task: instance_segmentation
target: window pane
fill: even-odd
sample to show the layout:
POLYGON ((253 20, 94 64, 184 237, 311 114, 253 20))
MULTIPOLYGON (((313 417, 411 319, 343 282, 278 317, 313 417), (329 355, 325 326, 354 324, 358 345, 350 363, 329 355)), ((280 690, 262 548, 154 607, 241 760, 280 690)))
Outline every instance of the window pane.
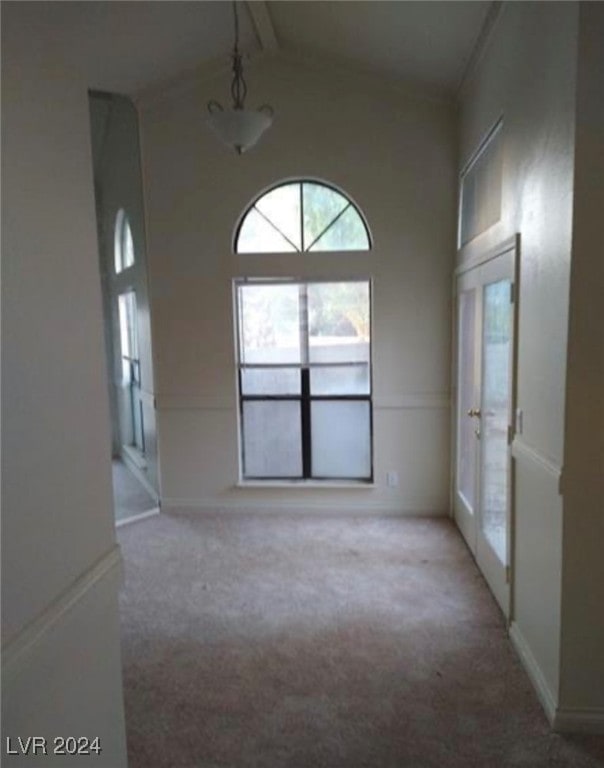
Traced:
POLYGON ((294 183, 281 186, 268 192, 257 202, 255 207, 270 220, 273 225, 301 251, 300 191, 300 183, 294 183))
POLYGON ((122 259, 123 267, 127 268, 133 265, 135 260, 134 255, 134 248, 132 232, 128 219, 124 218, 123 224, 122 241, 122 259))
POLYGON ((462 177, 462 186, 460 226, 460 237, 462 245, 466 243, 498 221, 501 215, 502 159, 502 130, 500 124, 494 131, 462 177))
POLYGON ((370 395, 370 386, 369 367, 366 363, 361 365, 318 368, 310 368, 310 387, 311 395, 370 395))
POLYGON ((272 368, 260 369, 241 369, 241 382, 242 394, 247 395, 300 395, 300 368, 272 368))
POLYGON ((120 337, 121 349, 121 354, 138 360, 138 342, 136 328, 136 297, 134 291, 130 291, 119 296, 120 337))
POLYGON ((299 286, 295 283, 281 285, 245 285, 239 287, 241 347, 241 363, 300 363, 299 296, 299 286))
POLYGON ((458 417, 457 440, 457 489, 464 498, 469 509, 473 515, 475 502, 476 466, 476 439, 475 435, 476 421, 468 416, 468 411, 476 406, 474 381, 475 371, 474 347, 475 311, 475 290, 460 293, 458 303, 458 417))
POLYGON ((311 403, 312 457, 312 474, 316 477, 370 479, 371 473, 370 406, 368 402, 319 401, 311 403))
POLYGON ((124 215, 124 211, 120 209, 116 216, 114 232, 114 266, 116 274, 118 274, 123 270, 122 251, 122 232, 124 215))
POLYGON ((369 242, 366 229, 360 216, 354 208, 350 206, 327 230, 310 248, 310 251, 353 250, 369 250, 369 242))
POLYGON ((245 217, 239 231, 237 243, 237 252, 244 253, 256 253, 295 252, 296 248, 276 229, 260 215, 258 211, 252 208, 245 217))
POLYGON ((303 183, 304 225, 304 246, 307 250, 314 240, 321 235, 326 228, 331 224, 338 214, 342 212, 349 204, 348 200, 339 193, 327 186, 311 183, 303 183))
POLYGON ((506 280, 485 286, 483 308, 483 373, 481 435, 482 456, 481 461, 481 521, 483 532, 502 563, 506 564, 507 540, 508 476, 508 456, 507 429, 509 421, 511 334, 512 306, 509 300, 510 292, 510 282, 506 280))
POLYGON ((132 291, 122 294, 118 297, 118 302, 120 333, 120 342, 122 361, 122 374, 124 382, 129 382, 132 380, 138 381, 138 345, 136 307, 136 297, 134 291, 132 291), (133 364, 131 367, 131 360, 133 364))
POLYGON ((309 341, 309 362, 369 362, 370 352, 370 307, 368 282, 342 282, 338 283, 316 283, 308 285, 309 341))
POLYGON ((130 224, 127 216, 124 210, 120 209, 116 215, 114 237, 114 265, 116 274, 133 265, 135 261, 134 247, 132 234, 130 224))
POLYGON ((288 478, 301 477, 302 473, 300 403, 295 401, 248 402, 243 402, 243 440, 244 476, 250 478, 288 478))

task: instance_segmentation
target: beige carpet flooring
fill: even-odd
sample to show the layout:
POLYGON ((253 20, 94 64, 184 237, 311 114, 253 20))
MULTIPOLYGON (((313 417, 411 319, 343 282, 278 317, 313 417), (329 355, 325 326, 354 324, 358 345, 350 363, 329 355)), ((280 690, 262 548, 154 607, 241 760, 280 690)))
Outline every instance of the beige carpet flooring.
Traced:
POLYGON ((125 560, 126 580, 121 600, 126 718, 130 768, 567 768, 594 768, 604 765, 604 738, 564 737, 551 733, 534 692, 508 640, 501 615, 455 528, 448 520, 345 515, 233 513, 202 514, 193 511, 156 517, 118 530, 125 560))

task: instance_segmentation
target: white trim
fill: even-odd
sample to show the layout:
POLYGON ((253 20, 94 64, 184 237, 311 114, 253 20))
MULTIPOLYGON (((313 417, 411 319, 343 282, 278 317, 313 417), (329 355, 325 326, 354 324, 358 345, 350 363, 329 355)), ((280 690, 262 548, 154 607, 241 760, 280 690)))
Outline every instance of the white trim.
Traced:
POLYGON ((2 651, 2 676, 6 683, 6 676, 16 674, 46 635, 101 581, 111 575, 117 574, 121 577, 122 560, 120 547, 116 544, 85 571, 60 595, 52 602, 34 619, 8 641, 2 651))
MULTIPOLYGON (((455 278, 502 255, 511 251, 515 251, 515 258, 517 259, 520 252, 520 235, 517 233, 503 240, 493 247, 489 248, 483 248, 482 242, 477 242, 478 238, 469 242, 458 250, 458 265, 453 272, 455 278)), ((515 268, 514 282, 516 282, 517 274, 517 265, 515 268)), ((456 285, 454 282, 454 290, 456 290, 456 285)))
MULTIPOLYGON (((162 512, 178 509, 197 509, 200 513, 211 512, 239 512, 243 511, 256 512, 260 511, 271 512, 309 512, 321 514, 339 512, 346 515, 350 514, 381 513, 405 516, 448 517, 448 511, 436 503, 422 503, 414 504, 392 501, 369 501, 365 499, 360 503, 351 504, 348 498, 342 501, 327 502, 310 498, 294 501, 271 497, 275 493, 275 488, 267 488, 268 497, 261 500, 231 497, 227 499, 218 497, 214 499, 169 497, 162 499, 162 512)), ((318 488, 308 489, 309 493, 320 491, 318 488)), ((341 488, 340 492, 345 492, 351 489, 341 488)))
POLYGON ((568 709, 562 708, 557 710, 552 726, 555 731, 567 733, 582 733, 604 735, 604 709, 600 708, 582 708, 568 709))
POLYGON ((133 516, 116 521, 116 529, 132 523, 138 522, 142 520, 160 514, 160 508, 155 506, 154 508, 133 516))
POLYGON ((524 462, 528 462, 537 467, 550 476, 550 478, 560 484, 562 473, 562 467, 554 462, 524 440, 520 436, 516 436, 513 441, 511 446, 513 458, 517 461, 524 462))
MULTIPOLYGON (((441 393, 405 393, 381 396, 374 395, 373 402, 373 411, 382 410, 448 409, 451 404, 451 397, 448 392, 441 393)), ((216 396, 190 395, 157 395, 157 409, 162 411, 177 410, 224 411, 235 412, 237 408, 237 402, 235 397, 231 398, 216 396)))
POLYGON ((542 706, 551 725, 553 725, 556 714, 556 697, 551 690, 539 665, 535 658, 529 645, 523 635, 517 623, 513 621, 510 626, 509 635, 513 645, 535 689, 542 706))
POLYGON ((307 480, 303 479, 297 480, 246 480, 242 479, 233 486, 237 489, 265 489, 269 488, 274 489, 310 489, 315 490, 319 489, 355 490, 361 490, 374 489, 376 486, 374 482, 337 480, 307 480))

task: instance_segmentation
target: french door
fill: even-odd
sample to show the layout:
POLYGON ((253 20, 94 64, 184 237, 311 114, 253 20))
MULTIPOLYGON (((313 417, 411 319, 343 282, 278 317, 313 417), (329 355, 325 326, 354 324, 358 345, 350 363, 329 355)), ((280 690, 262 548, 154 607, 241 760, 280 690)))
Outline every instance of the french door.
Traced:
POLYGON ((510 608, 511 541, 512 537, 512 486, 511 449, 514 388, 514 322, 515 248, 458 275, 456 281, 456 338, 457 398, 455 436, 454 507, 455 519, 505 616, 509 618, 510 608))

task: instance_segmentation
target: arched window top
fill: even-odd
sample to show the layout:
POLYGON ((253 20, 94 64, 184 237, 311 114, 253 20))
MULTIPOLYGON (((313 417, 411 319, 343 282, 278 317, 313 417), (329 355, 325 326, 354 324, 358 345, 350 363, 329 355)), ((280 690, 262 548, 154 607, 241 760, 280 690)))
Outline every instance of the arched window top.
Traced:
POLYGON ((321 252, 328 251, 365 251, 371 249, 371 241, 368 227, 364 217, 356 205, 341 192, 324 183, 313 181, 292 181, 274 187, 255 200, 242 217, 235 239, 235 253, 321 252))
POLYGON ((116 275, 133 265, 135 261, 133 237, 128 217, 124 209, 120 209, 116 215, 114 237, 114 262, 116 275))

